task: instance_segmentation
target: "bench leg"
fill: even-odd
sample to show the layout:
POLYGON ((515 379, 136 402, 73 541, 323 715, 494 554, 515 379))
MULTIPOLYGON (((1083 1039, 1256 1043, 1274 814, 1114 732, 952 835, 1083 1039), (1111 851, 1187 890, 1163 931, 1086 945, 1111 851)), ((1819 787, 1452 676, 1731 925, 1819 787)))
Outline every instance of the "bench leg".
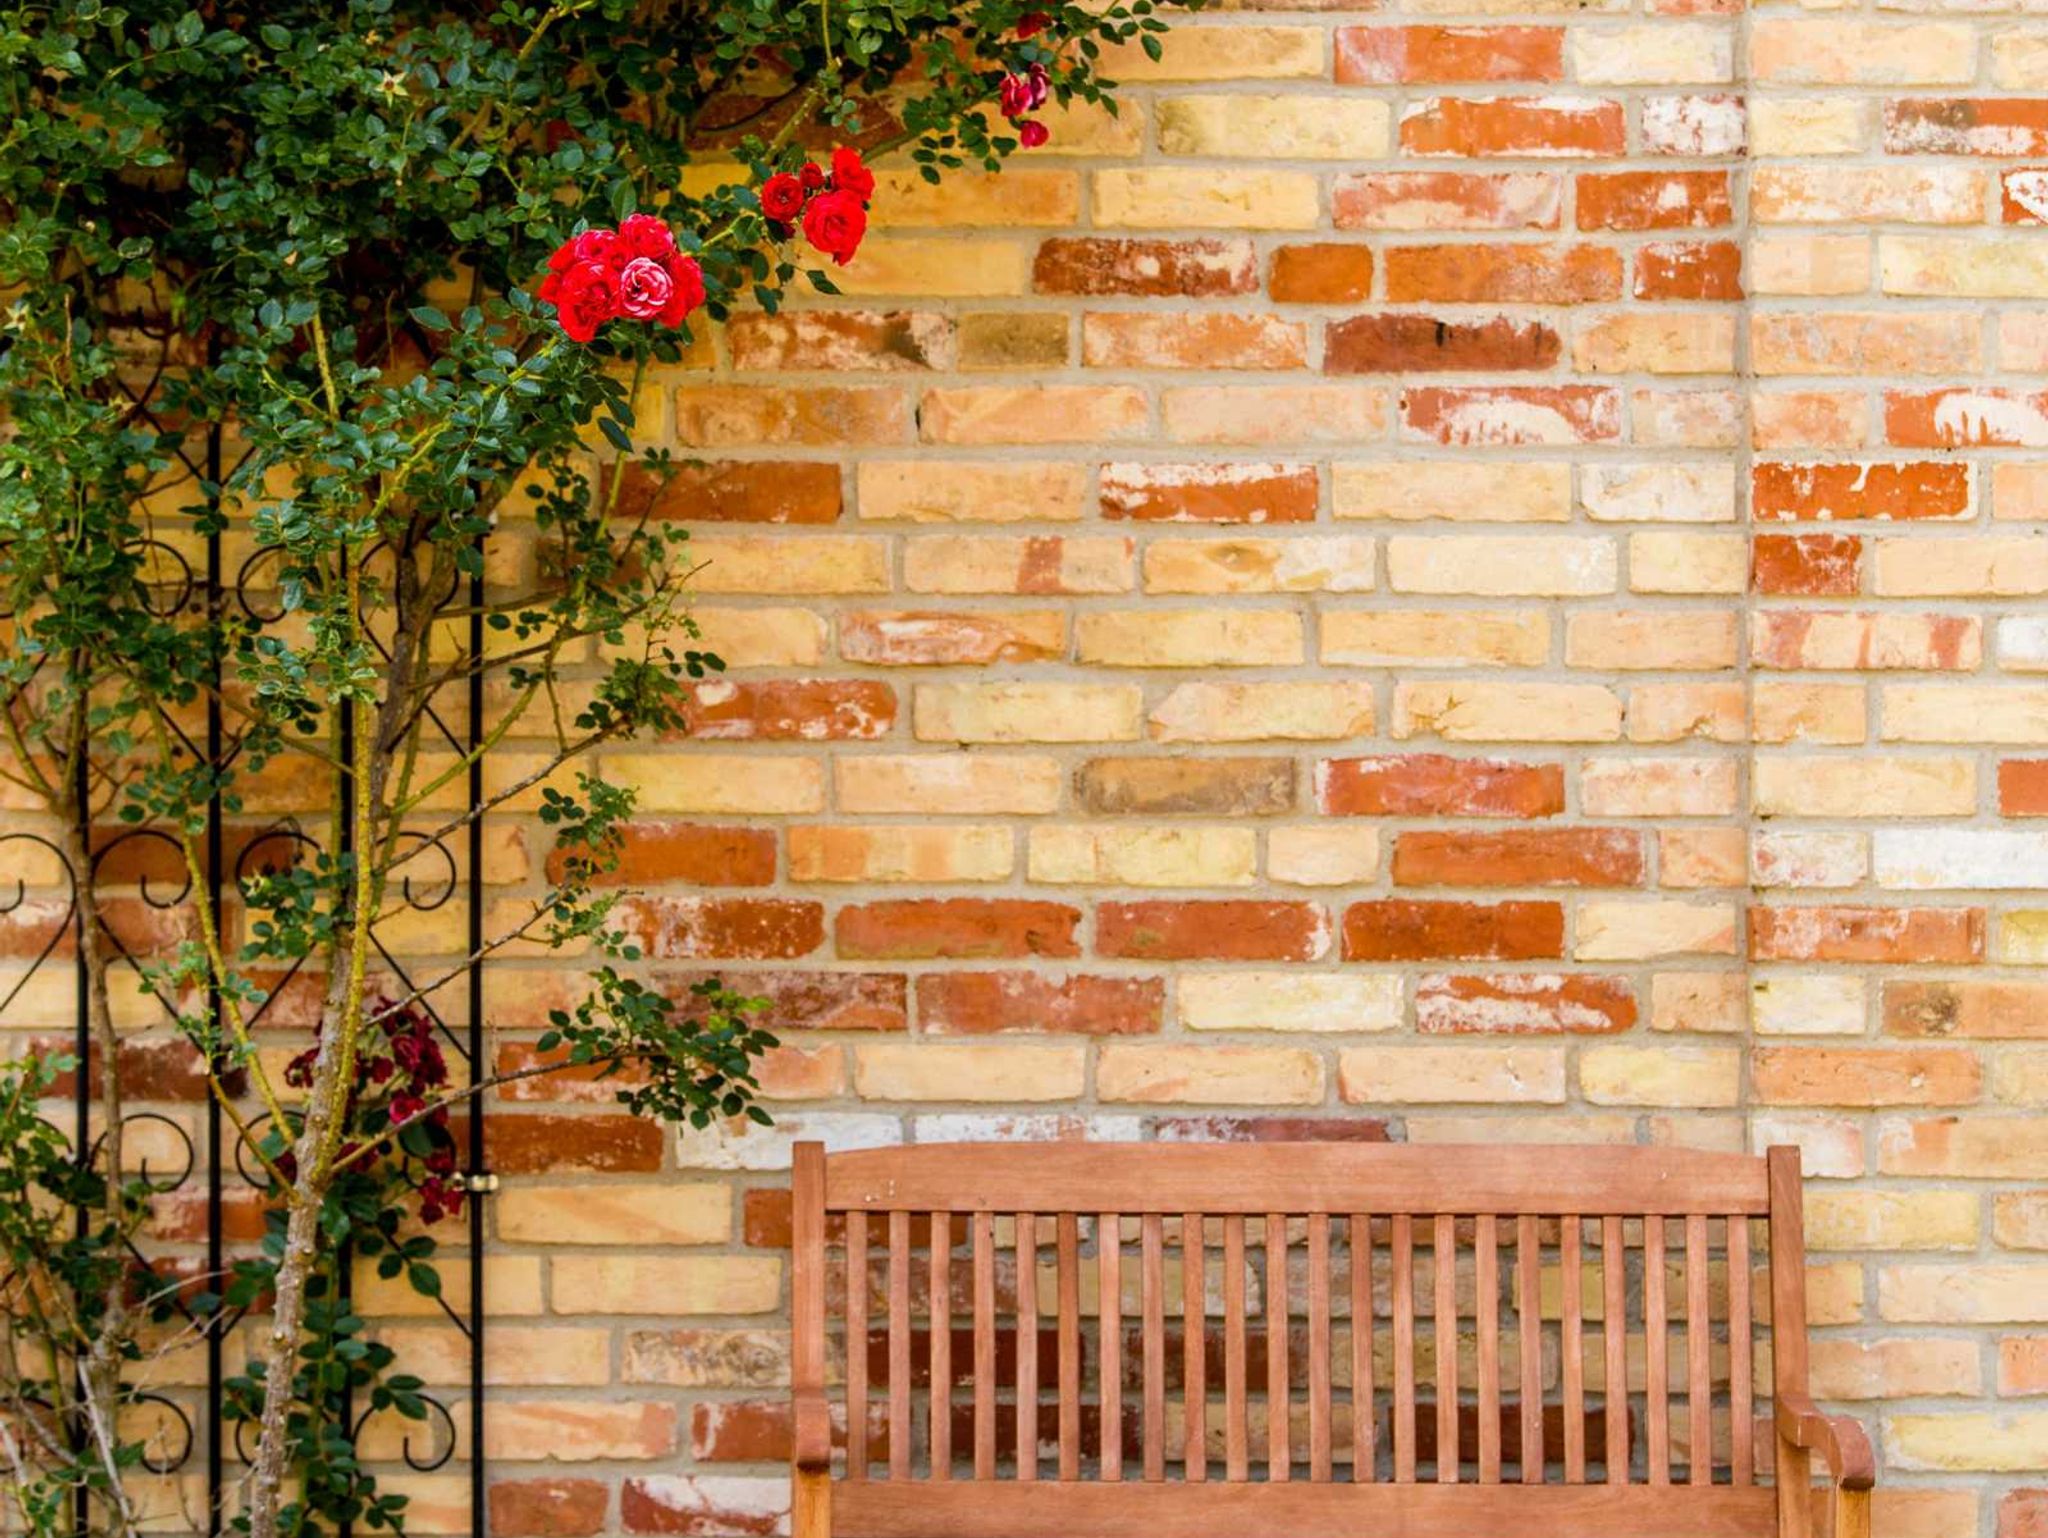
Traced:
POLYGON ((1832 1492, 1832 1538, 1870 1538, 1871 1526, 1870 1512, 1871 1492, 1867 1490, 1852 1490, 1837 1488, 1832 1492))
POLYGON ((831 1483, 829 1469, 799 1470, 792 1473, 792 1538, 830 1538, 831 1483))
POLYGON ((1813 1538, 1814 1518, 1810 1452, 1781 1435, 1776 1438, 1775 1478, 1777 1491, 1778 1538, 1813 1538))

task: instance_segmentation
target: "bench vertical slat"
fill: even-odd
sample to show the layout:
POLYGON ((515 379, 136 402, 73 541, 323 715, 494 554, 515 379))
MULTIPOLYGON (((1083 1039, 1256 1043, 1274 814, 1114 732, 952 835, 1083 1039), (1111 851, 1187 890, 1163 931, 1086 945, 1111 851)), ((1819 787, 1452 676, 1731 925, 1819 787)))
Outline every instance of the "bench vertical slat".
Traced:
POLYGON ((1291 1391, 1288 1337, 1290 1310, 1287 1263, 1288 1246, 1284 1214, 1268 1213, 1264 1230, 1267 1358, 1268 1480, 1285 1483, 1291 1475, 1291 1391))
POLYGON ((1584 1385, 1584 1321, 1581 1233, 1581 1217, 1568 1214, 1561 1219, 1560 1258, 1562 1289, 1561 1347, 1564 1408, 1565 1483, 1582 1484, 1586 1482, 1586 1427, 1584 1385))
POLYGON ((1099 1214, 1096 1233, 1098 1272, 1099 1450, 1101 1478, 1109 1483, 1122 1480, 1123 1445, 1122 1409, 1121 1216, 1115 1213, 1099 1214))
POLYGON ((1079 1479, 1081 1367, 1079 1219, 1077 1213, 1063 1212, 1057 1217, 1057 1256, 1058 1348, 1058 1452, 1059 1478, 1065 1482, 1079 1479))
POLYGON ((1371 1214, 1354 1212, 1349 1218, 1349 1236, 1352 1367, 1352 1481, 1368 1483, 1375 1481, 1377 1455, 1373 1326, 1371 1214))
POLYGON ((1158 1482, 1164 1479, 1164 1368, 1165 1346, 1164 1307, 1163 1217, 1155 1212, 1141 1217, 1141 1337, 1143 1365, 1143 1476, 1146 1481, 1158 1482))
POLYGON ((1248 1440, 1246 1381, 1247 1361, 1245 1275, 1245 1217, 1233 1213, 1224 1219, 1223 1302, 1225 1314, 1224 1343, 1226 1480, 1236 1482, 1248 1479, 1248 1440))
POLYGON ((931 1479, 944 1480, 951 1478, 951 1323, 952 1313, 950 1279, 952 1229, 950 1212, 930 1212, 929 1259, 929 1359, 928 1431, 931 1479))
POLYGON ((792 1149, 791 1379, 796 1460, 792 1467, 790 1530, 793 1538, 829 1538, 832 1527, 832 1488, 830 1478, 829 1406, 825 1392, 827 1307, 825 1166, 822 1143, 804 1140, 792 1149), (822 1433, 822 1446, 812 1441, 822 1433))
POLYGON ((976 1479, 986 1480, 995 1478, 997 1458, 996 1401, 996 1330, 993 1213, 982 1211, 973 1214, 974 1412, 974 1466, 976 1479))
POLYGON ((1670 1483, 1670 1447, 1668 1415, 1668 1327, 1665 1268, 1666 1259, 1664 1221, 1660 1214, 1644 1218, 1644 1330, 1646 1362, 1646 1402, 1648 1483, 1660 1486, 1670 1483))
POLYGON ((1482 1214, 1475 1220, 1475 1309, 1477 1340, 1478 1407, 1478 1481, 1483 1484, 1499 1484, 1501 1468, 1501 1376, 1498 1295, 1499 1286, 1497 1218, 1491 1214, 1482 1214))
POLYGON ((1726 1252, 1729 1295, 1731 1454, 1732 1482, 1738 1486, 1752 1485, 1754 1478, 1754 1452, 1753 1353, 1750 1291, 1749 1220, 1742 1215, 1728 1216, 1726 1252))
POLYGON ((1459 1477, 1461 1456, 1458 1409, 1458 1340, 1456 1298, 1455 1216, 1440 1214, 1435 1217, 1432 1250, 1434 1286, 1433 1313, 1433 1340, 1436 1362, 1436 1476, 1438 1483, 1456 1483, 1459 1477))
POLYGON ((890 1478, 904 1479, 910 1476, 912 1440, 911 1409, 910 1267, 910 1213, 898 1209, 888 1214, 888 1286, 889 1416, 888 1433, 890 1478))
POLYGON ((1392 1411, 1396 1483, 1411 1483, 1415 1480, 1417 1455, 1415 1360, 1416 1324, 1413 1267, 1414 1257, 1412 1217, 1404 1213, 1391 1218, 1394 1400, 1392 1411))
POLYGON ((1183 1452, 1184 1478, 1192 1483, 1206 1480, 1206 1320, 1203 1215, 1191 1212, 1182 1215, 1183 1369, 1183 1452))
POLYGON ((1308 1261, 1310 1481, 1327 1483, 1332 1479, 1331 1324, 1329 1217, 1320 1213, 1309 1216, 1307 1228, 1308 1261))
POLYGON ((1624 1486, 1630 1479, 1628 1408, 1626 1253, 1622 1220, 1614 1215, 1602 1219, 1603 1337, 1604 1362, 1603 1375, 1607 1483, 1624 1486))
POLYGON ((1036 1292, 1037 1241, 1035 1213, 1019 1212, 1014 1217, 1015 1235, 1017 1318, 1017 1351, 1015 1435, 1016 1477, 1021 1481, 1034 1481, 1038 1476, 1039 1406, 1038 1364, 1039 1332, 1036 1292))
POLYGON ((1543 1389, 1541 1359, 1540 1268, 1540 1238, 1535 1215, 1517 1216, 1517 1323, 1519 1350, 1519 1462, 1523 1484, 1540 1484, 1544 1481, 1543 1389))
POLYGON ((1688 1402, 1688 1484, 1705 1485, 1713 1483, 1713 1445, 1709 1276, 1708 1271, 1707 1218, 1703 1215, 1688 1215, 1685 1221, 1685 1246, 1687 1289, 1688 1402))
MULTIPOLYGON (((1806 1334, 1803 1199, 1799 1150, 1793 1146, 1774 1146, 1768 1150, 1771 1321, 1774 1397, 1806 1391, 1808 1384, 1808 1352, 1806 1334)), ((1779 1538, 1811 1538, 1813 1527, 1810 1495, 1811 1453, 1780 1435, 1774 1436, 1779 1538)))
POLYGON ((868 1477, 868 1376, 870 1340, 869 1325, 867 1215, 849 1212, 845 1215, 846 1321, 846 1352, 847 1478, 862 1481, 868 1477))

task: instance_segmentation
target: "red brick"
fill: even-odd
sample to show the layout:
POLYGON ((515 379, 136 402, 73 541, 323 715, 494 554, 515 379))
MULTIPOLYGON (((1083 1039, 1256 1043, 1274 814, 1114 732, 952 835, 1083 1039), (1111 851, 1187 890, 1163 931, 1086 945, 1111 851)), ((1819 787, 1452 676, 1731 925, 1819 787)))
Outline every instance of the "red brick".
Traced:
POLYGON ((1630 171, 1582 175, 1577 179, 1576 214, 1578 228, 1632 231, 1720 227, 1729 224, 1733 218, 1726 171, 1630 171))
POLYGON ((1851 535, 1758 535, 1752 539, 1752 585, 1758 593, 1777 596, 1853 596, 1860 590, 1863 541, 1851 535))
MULTIPOLYGON (((790 1456, 794 1417, 791 1401, 785 1399, 700 1402, 692 1406, 691 1444, 694 1458, 707 1462, 787 1462, 790 1456)), ((870 1406, 868 1416, 868 1447, 874 1458, 885 1459, 888 1454, 886 1403, 877 1400, 870 1406)), ((845 1407, 836 1402, 830 1407, 832 1446, 843 1449, 846 1442, 845 1407)))
POLYGON ((719 1484, 680 1475, 627 1479, 621 1487, 621 1523, 626 1533, 676 1535, 692 1538, 771 1538, 785 1526, 787 1495, 745 1502, 735 1495, 722 1497, 719 1484))
POLYGON ((734 369, 753 371, 884 369, 943 369, 952 367, 955 354, 955 322, 950 317, 927 313, 807 309, 770 314, 744 310, 729 317, 725 329, 734 369))
MULTIPOLYGON (((773 831, 765 828, 727 827, 667 821, 643 821, 622 825, 617 869, 598 875, 596 884, 641 886, 675 883, 712 886, 758 886, 771 884, 776 876, 776 840, 773 831)), ((564 852, 552 851, 546 864, 550 881, 560 881, 566 861, 564 852)))
POLYGON ((1275 463, 1233 464, 1185 464, 1129 463, 1103 465, 1101 473, 1101 510, 1104 518, 1143 521, 1231 523, 1288 523, 1313 521, 1319 496, 1315 468, 1275 463))
POLYGON ((1957 463, 1915 462, 1857 464, 1760 462, 1752 469, 1752 513, 1757 520, 1813 520, 1820 521, 1949 519, 1967 515, 1969 507, 1968 467, 1957 463))
POLYGON ((543 1054, 532 1042, 508 1042, 499 1044, 494 1057, 494 1070, 501 1075, 525 1073, 533 1075, 504 1085, 496 1092, 506 1102, 574 1104, 614 1104, 618 1091, 649 1083, 648 1074, 638 1065, 624 1065, 616 1072, 607 1074, 603 1065, 571 1064, 569 1048, 560 1045, 543 1054), (545 1065, 553 1070, 540 1075, 532 1072, 545 1065))
MULTIPOLYGON (((123 1096, 132 1101, 203 1101, 209 1097, 209 1080, 197 1049, 183 1037, 151 1040, 122 1040, 117 1055, 123 1096)), ((46 1098, 69 1097, 76 1092, 77 1074, 75 1069, 55 1075, 46 1098)), ((76 1056, 74 1043, 56 1037, 35 1040, 34 1050, 40 1053, 76 1056)), ((87 1053, 88 1081, 97 1082, 102 1058, 96 1043, 87 1053)))
MULTIPOLYGON (((485 1118, 486 1157, 492 1170, 505 1174, 581 1172, 594 1173, 651 1173, 661 1169, 666 1134, 661 1124, 628 1114, 523 1114, 495 1110, 485 1118)), ((451 1130, 459 1147, 467 1141, 466 1117, 451 1118, 451 1130)))
POLYGON ((1125 295, 1203 297, 1255 292, 1258 284, 1256 253, 1250 240, 1201 239, 1191 240, 1084 238, 1050 238, 1039 247, 1034 266, 1034 288, 1043 293, 1079 295, 1125 295))
POLYGON ((1074 933, 1082 915, 1077 908, 1054 902, 1005 899, 956 898, 883 901, 843 907, 836 916, 834 935, 836 954, 845 959, 988 959, 1032 956, 1073 957, 1081 952, 1074 933))
POLYGON ((1533 97, 1491 98, 1437 97, 1407 108, 1400 128, 1401 147, 1410 154, 1465 156, 1562 156, 1613 157, 1624 153, 1626 137, 1625 113, 1619 101, 1533 97))
POLYGON ((1985 942, 1985 913, 1977 908, 1838 907, 1757 907, 1750 910, 1750 955, 1757 960, 1910 964, 1981 961, 1985 942))
POLYGON ((908 981, 904 973, 776 970, 757 972, 682 972, 663 969, 656 978, 666 995, 686 1005, 692 985, 714 976, 741 995, 766 1000, 768 1008, 755 1021, 771 1030, 900 1031, 907 1029, 908 981))
POLYGON ((1618 299, 1622 291, 1622 260, 1613 248, 1583 244, 1481 243, 1390 247, 1385 254, 1387 300, 1397 302, 1578 304, 1618 299))
POLYGON ((1156 1142, 1283 1143, 1310 1142, 1381 1143, 1392 1141, 1389 1123, 1384 1118, 1352 1116, 1330 1117, 1213 1114, 1154 1118, 1147 1125, 1156 1142))
POLYGON ((494 1481, 487 1492, 490 1529, 506 1538, 583 1538, 601 1531, 605 1525, 609 1502, 609 1486, 603 1481, 579 1477, 494 1481))
POLYGON ((1397 834, 1392 869, 1396 885, 1615 887, 1641 884, 1646 873, 1643 835, 1632 829, 1571 828, 1493 832, 1416 830, 1397 834))
POLYGON ((1565 810, 1563 766, 1431 754, 1327 760, 1316 769, 1320 810, 1335 815, 1398 816, 1464 816, 1525 818, 1555 815, 1565 810))
POLYGON ((1905 979, 1885 982, 1882 992, 1883 1029, 1888 1035, 1961 1040, 2048 1039, 2048 982, 1905 979))
POLYGON ((1384 85, 1419 82, 1513 81, 1556 81, 1562 79, 1564 29, 1557 27, 1517 26, 1489 27, 1416 25, 1406 26, 1342 27, 1336 31, 1336 80, 1343 84, 1384 85))
POLYGON ((676 735, 709 740, 871 740, 886 735, 896 720, 897 698, 891 685, 874 680, 830 680, 782 679, 744 682, 715 681, 693 685, 684 705, 686 724, 676 735))
POLYGON ((1063 652, 1064 620, 1057 627, 1061 640, 1054 640, 1038 627, 1017 623, 1018 617, 999 612, 885 611, 853 611, 839 614, 839 654, 844 661, 884 666, 947 666, 1049 660, 1063 652))
POLYGON ((1997 1538, 2048 1538, 2048 1488, 2022 1488, 2009 1491, 2000 1499, 1997 1518, 1997 1538))
POLYGON ((1561 202, 1560 178, 1537 172, 1477 173, 1442 171, 1362 173, 1338 178, 1333 197, 1333 221, 1338 229, 1467 229, 1480 230, 1555 229, 1559 225, 1561 202))
POLYGON ((1519 321, 1503 316, 1481 321, 1457 321, 1410 313, 1380 313, 1334 321, 1327 327, 1324 371, 1335 374, 1423 371, 1496 371, 1551 368, 1561 355, 1561 340, 1554 328, 1537 321, 1519 321))
POLYGON ((1105 1035, 1148 1034, 1160 1030, 1164 1006, 1164 982, 1157 978, 1074 975, 1056 979, 1036 972, 1008 971, 987 973, 939 972, 926 974, 918 979, 917 996, 921 1028, 932 1034, 979 1035, 1021 1031, 1105 1035))
POLYGON ((1083 361, 1090 368, 1129 369, 1292 369, 1305 362, 1305 332, 1299 322, 1281 320, 1269 314, 1230 313, 1185 309, 1177 311, 1137 312, 1091 312, 1082 319, 1083 361))
POLYGON ((1928 391, 1887 390, 1884 400, 1886 442, 1905 448, 1951 448, 1977 446, 2033 447, 2048 433, 2048 394, 1995 388, 1953 388, 1928 391))
POLYGON ((1147 900, 1098 904, 1096 912, 1096 951, 1101 956, 1150 960, 1310 960, 1321 954, 1328 944, 1328 919, 1319 904, 1291 902, 1147 900))
POLYGON ((1416 989, 1417 1029, 1426 1034, 1604 1034, 1625 1031, 1638 1021, 1635 994, 1626 979, 1592 974, 1504 974, 1484 976, 1438 974, 1421 978, 1416 989))
POLYGON ((2007 98, 1909 98, 1886 102, 1884 145, 1887 153, 1977 154, 1999 156, 2039 155, 2048 152, 2048 100, 2037 97, 2007 98))
POLYGON ((1401 398, 1402 436, 1411 441, 1423 440, 1461 446, 1502 446, 1617 441, 1621 434, 1620 392, 1611 388, 1581 385, 1533 386, 1422 387, 1405 390, 1401 398))
POLYGON ((1905 1105, 1932 1106, 1966 1104, 1978 1098, 1982 1070, 1975 1053, 1966 1049, 1904 1049, 1764 1047, 1751 1052, 1751 1084, 1760 1103, 1775 1105, 1870 1106, 1905 1105))
POLYGON ((2002 172, 1999 179, 2001 221, 2008 224, 2037 225, 2048 223, 2048 216, 2041 211, 2048 206, 2048 172, 2038 168, 2002 172))
POLYGON ((1336 243, 1319 243, 1279 247, 1274 254, 1269 280, 1269 293, 1277 303, 1340 304, 1361 301, 1370 295, 1373 269, 1372 253, 1369 247, 1336 243))
POLYGON ((770 898, 693 899, 636 896, 625 898, 613 912, 619 927, 638 941, 645 954, 654 958, 793 959, 815 951, 824 940, 822 903, 770 898))
POLYGON ((626 464, 616 512, 623 519, 635 518, 647 514, 663 520, 784 524, 826 524, 838 520, 842 509, 842 471, 835 464, 774 461, 713 461, 701 463, 677 463, 665 484, 658 474, 637 462, 626 464))
POLYGON ((1999 805, 2002 815, 2020 817, 2048 816, 2048 759, 2022 760, 2002 760, 1998 766, 1999 805))
POLYGON ((1746 295, 1741 280, 1742 254, 1739 244, 1731 241, 1679 241, 1647 243, 1637 249, 1633 295, 1638 299, 1665 300, 1736 301, 1746 295))
POLYGON ((1394 899, 1354 903, 1343 914, 1343 956, 1348 961, 1380 961, 1445 959, 1520 960, 1558 957, 1563 954, 1564 918, 1560 903, 1527 901, 1492 904, 1394 899))

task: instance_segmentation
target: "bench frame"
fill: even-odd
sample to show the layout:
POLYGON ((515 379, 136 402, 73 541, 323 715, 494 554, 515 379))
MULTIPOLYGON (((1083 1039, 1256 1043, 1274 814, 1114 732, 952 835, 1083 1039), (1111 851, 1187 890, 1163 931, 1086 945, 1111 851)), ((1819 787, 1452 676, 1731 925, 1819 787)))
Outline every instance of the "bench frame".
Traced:
POLYGON ((1396 1538, 1463 1538, 1495 1522, 1563 1521, 1588 1538, 1635 1533, 1669 1520, 1682 1502, 1685 1530, 1704 1538, 1751 1538, 1774 1517, 1778 1538, 1814 1538, 1813 1456, 1819 1454, 1828 1478, 1832 1538, 1868 1538, 1875 1459, 1857 1421, 1817 1410, 1808 1392, 1802 1185, 1798 1149, 1779 1146, 1756 1158, 1673 1149, 1545 1147, 1541 1161, 1504 1159, 1502 1148, 1385 1145, 965 1144, 888 1148, 826 1157, 821 1143, 797 1142, 793 1159, 793 1538, 981 1538, 998 1532, 1105 1538, 1283 1538, 1301 1531, 1373 1522, 1396 1538), (840 1482, 832 1480, 832 1418, 826 1392, 827 1213, 989 1213, 1021 1207, 1040 1214, 1201 1210, 1207 1216, 1265 1212, 1278 1204, 1290 1214, 1574 1211, 1587 1217, 1734 1214, 1769 1220, 1776 1491, 1745 1485, 1286 1483, 948 1479, 840 1482))

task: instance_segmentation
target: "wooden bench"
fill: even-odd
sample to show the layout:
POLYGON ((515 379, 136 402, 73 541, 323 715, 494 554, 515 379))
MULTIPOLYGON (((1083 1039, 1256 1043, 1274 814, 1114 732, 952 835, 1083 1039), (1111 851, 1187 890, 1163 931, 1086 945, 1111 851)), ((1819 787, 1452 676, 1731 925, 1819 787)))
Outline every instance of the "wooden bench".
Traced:
POLYGON ((1824 1460, 1834 1538, 1867 1538, 1873 1457, 1856 1421, 1820 1414, 1807 1395, 1801 1183, 1797 1150, 1775 1147, 1763 1158, 1659 1148, 1107 1144, 929 1145, 826 1155, 801 1142, 794 1159, 794 1538, 1380 1538, 1468 1538, 1507 1524, 1553 1523, 1546 1537, 1812 1536, 1811 1456, 1824 1460), (1759 1438, 1752 1350, 1765 1312, 1776 1324, 1769 1357, 1774 1415, 1759 1438), (1768 1291, 1751 1300, 1767 1234, 1768 1291))

